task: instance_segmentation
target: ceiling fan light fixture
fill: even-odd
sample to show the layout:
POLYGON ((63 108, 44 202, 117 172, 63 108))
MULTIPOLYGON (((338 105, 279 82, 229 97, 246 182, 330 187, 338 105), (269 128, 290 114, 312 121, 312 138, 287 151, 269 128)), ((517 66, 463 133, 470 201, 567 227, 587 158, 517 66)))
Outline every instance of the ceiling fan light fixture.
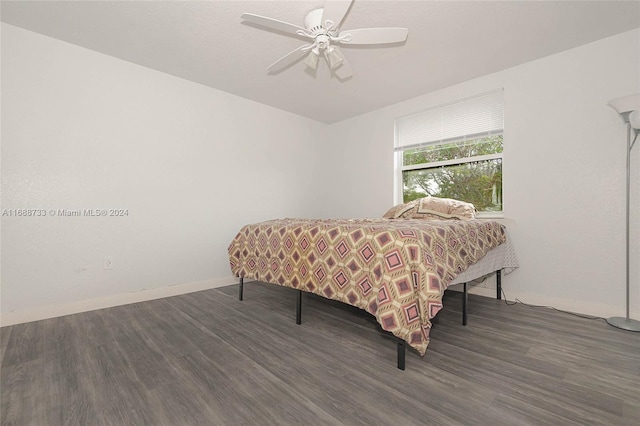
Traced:
POLYGON ((330 46, 326 51, 326 57, 330 67, 332 70, 336 68, 342 64, 345 58, 344 57, 339 50, 332 46, 330 46))
POLYGON ((319 51, 317 47, 314 47, 309 53, 309 54, 305 60, 304 63, 306 66, 314 70, 316 70, 318 65, 319 57, 319 51))

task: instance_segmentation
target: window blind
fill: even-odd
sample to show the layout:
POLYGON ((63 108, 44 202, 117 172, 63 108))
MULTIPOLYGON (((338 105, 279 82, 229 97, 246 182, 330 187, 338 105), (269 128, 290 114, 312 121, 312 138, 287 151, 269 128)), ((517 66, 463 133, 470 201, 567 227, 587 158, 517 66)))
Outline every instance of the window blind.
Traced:
POLYGON ((504 112, 503 89, 495 91, 449 104, 433 108, 420 113, 405 117, 396 120, 395 127, 396 136, 395 141, 395 150, 402 150, 445 142, 453 142, 461 140, 472 139, 502 133, 504 125, 504 112))

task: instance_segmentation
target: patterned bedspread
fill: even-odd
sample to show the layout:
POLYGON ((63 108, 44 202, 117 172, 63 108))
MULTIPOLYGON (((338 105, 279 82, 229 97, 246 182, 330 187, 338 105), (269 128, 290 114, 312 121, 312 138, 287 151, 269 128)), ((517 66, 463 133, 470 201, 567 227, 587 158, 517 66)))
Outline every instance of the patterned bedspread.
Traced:
POLYGON ((423 356, 429 343, 430 321, 442 307, 442 293, 456 276, 478 261, 491 249, 503 243, 507 238, 499 222, 483 220, 456 220, 432 221, 405 219, 366 219, 332 220, 282 219, 244 226, 229 246, 229 257, 232 272, 237 276, 299 289, 358 307, 374 315, 383 329, 404 340, 423 356))

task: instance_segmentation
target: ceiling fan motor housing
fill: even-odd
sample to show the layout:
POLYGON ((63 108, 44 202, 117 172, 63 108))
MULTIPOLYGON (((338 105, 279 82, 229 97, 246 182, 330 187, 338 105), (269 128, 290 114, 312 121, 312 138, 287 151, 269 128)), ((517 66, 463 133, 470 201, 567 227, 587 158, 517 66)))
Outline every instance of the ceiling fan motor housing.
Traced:
POLYGON ((323 27, 322 22, 323 12, 324 12, 323 8, 319 8, 312 11, 307 14, 304 21, 305 28, 315 35, 319 33, 325 32, 325 28, 323 27))
POLYGON ((324 25, 322 21, 324 10, 325 9, 319 8, 308 13, 305 18, 305 28, 311 33, 312 33, 315 39, 315 46, 319 49, 323 50, 329 47, 331 43, 330 33, 324 25))

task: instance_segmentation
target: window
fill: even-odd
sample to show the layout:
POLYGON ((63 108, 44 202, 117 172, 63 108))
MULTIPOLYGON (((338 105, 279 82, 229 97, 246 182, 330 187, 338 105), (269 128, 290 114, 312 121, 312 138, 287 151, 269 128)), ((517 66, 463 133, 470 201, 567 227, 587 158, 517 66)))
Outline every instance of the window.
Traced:
POLYGON ((397 168, 396 181, 396 202, 406 202, 429 195, 460 200, 473 203, 479 212, 502 212, 503 92, 499 90, 461 101, 431 109, 418 114, 398 119, 395 124, 395 151, 397 168))

